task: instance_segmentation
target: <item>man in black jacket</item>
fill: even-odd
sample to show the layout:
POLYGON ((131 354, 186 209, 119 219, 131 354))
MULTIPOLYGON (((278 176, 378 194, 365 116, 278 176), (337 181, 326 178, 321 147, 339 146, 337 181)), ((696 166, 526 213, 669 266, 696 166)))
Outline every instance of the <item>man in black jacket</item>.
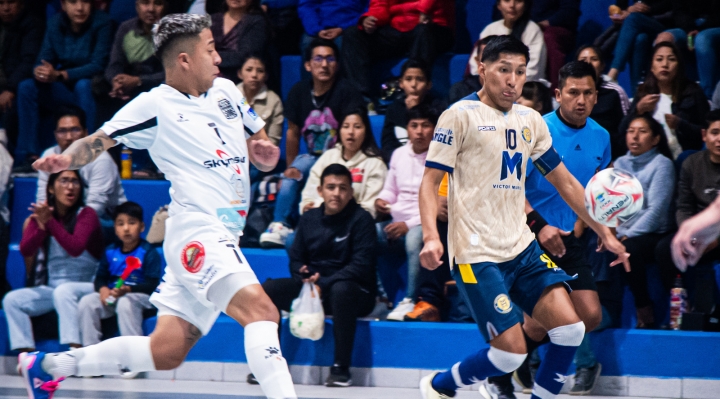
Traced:
POLYGON ((281 310, 290 310, 291 303, 299 294, 304 282, 313 282, 320 293, 326 314, 333 315, 333 329, 335 341, 335 359, 325 386, 351 386, 349 368, 354 342, 357 317, 368 315, 374 308, 377 285, 375 244, 377 240, 375 224, 371 215, 353 200, 352 177, 348 169, 341 164, 331 164, 323 171, 318 191, 324 201, 320 207, 305 212, 300 219, 293 244, 289 252, 292 278, 269 280, 263 284, 263 288, 276 306, 281 310))
POLYGON ((0 0, 0 127, 7 129, 6 122, 9 111, 15 111, 15 101, 18 85, 21 81, 31 77, 36 58, 43 40, 44 23, 32 14, 24 6, 24 2, 20 0, 0 0))

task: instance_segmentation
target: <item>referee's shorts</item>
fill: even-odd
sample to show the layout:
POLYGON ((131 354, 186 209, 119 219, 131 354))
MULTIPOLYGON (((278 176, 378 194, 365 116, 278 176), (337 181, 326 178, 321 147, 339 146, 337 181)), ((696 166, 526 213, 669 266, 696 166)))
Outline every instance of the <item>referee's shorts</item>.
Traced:
POLYGON ((597 289, 592 268, 587 259, 585 246, 583 246, 580 240, 571 233, 570 235, 562 238, 566 251, 565 255, 561 259, 553 255, 548 249, 541 245, 544 252, 569 276, 577 276, 576 278, 566 282, 573 291, 578 290, 588 290, 597 291, 597 289))

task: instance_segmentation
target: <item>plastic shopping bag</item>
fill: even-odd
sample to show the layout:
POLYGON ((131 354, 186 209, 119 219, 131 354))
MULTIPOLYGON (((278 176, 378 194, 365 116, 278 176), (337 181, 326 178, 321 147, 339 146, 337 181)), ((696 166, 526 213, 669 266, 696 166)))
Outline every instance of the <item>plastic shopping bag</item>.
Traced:
POLYGON ((295 336, 302 339, 309 339, 315 341, 321 339, 324 333, 324 327, 325 317, 322 303, 318 292, 313 283, 308 282, 303 284, 299 297, 292 301, 289 319, 291 333, 295 336))

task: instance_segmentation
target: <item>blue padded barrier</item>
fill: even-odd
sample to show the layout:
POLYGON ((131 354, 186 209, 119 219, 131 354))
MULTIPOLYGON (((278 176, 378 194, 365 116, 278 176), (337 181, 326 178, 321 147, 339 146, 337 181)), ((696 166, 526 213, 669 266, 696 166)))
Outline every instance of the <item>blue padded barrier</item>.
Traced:
POLYGON ((470 57, 470 54, 458 54, 453 56, 450 60, 449 71, 449 81, 451 86, 455 83, 463 80, 464 76, 465 69, 470 57))
POLYGON ((385 117, 384 115, 373 115, 369 117, 372 131, 377 145, 381 148, 382 138, 382 131, 384 123, 385 117))
POLYGON ((288 94, 293 85, 300 81, 303 65, 301 56, 293 55, 295 56, 285 56, 281 57, 281 97, 284 103, 287 99, 288 94))

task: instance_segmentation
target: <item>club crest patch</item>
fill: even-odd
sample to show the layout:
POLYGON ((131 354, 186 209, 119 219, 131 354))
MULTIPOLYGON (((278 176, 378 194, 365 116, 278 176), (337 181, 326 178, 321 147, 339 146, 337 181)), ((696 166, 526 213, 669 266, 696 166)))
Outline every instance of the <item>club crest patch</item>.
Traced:
POLYGON ((196 241, 192 241, 185 246, 182 251, 181 256, 181 262, 183 266, 188 272, 192 273, 196 273, 201 270, 204 264, 205 257, 205 253, 204 246, 200 242, 196 241))
POLYGON ((218 106, 223 114, 226 118, 226 119, 230 120, 234 119, 238 117, 238 113, 237 112, 232 105, 232 103, 228 100, 224 98, 223 98, 219 100, 218 101, 218 106))

